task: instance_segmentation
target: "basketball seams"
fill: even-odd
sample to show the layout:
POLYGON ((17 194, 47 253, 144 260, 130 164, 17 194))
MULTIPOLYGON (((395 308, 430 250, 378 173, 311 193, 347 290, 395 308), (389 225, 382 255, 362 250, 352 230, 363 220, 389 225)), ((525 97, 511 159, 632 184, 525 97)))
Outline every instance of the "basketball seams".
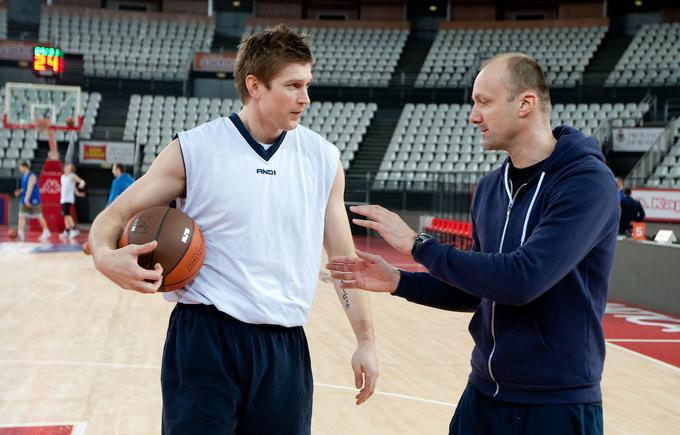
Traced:
MULTIPOLYGON (((167 216, 170 211, 170 208, 167 208, 164 213, 162 218, 161 218, 159 223, 157 226, 156 233, 153 239, 151 240, 156 240, 158 244, 158 236, 160 235, 160 234, 162 227, 163 229, 163 224, 167 216)), ((157 244, 157 248, 151 253, 150 265, 153 270, 154 267, 154 262, 155 258, 156 250, 159 246, 157 244)))
MULTIPOLYGON (((193 232, 191 240, 187 245, 187 248, 179 260, 177 264, 173 267, 172 272, 176 272, 176 267, 188 260, 188 264, 182 266, 185 270, 190 272, 190 277, 179 281, 167 283, 168 286, 174 289, 178 289, 182 287, 193 280, 203 263, 205 255, 205 241, 201 233, 198 223, 192 220, 193 232), (185 258, 185 253, 190 250, 193 252, 190 258, 185 258)), ((168 276, 172 274, 171 272, 168 276)))
MULTIPOLYGON (((195 225, 193 221, 189 217, 189 220, 191 223, 192 230, 190 236, 190 238, 184 246, 184 250, 175 263, 169 269, 169 271, 174 271, 177 266, 184 258, 192 243, 195 236, 195 225)), ((167 209, 166 216, 171 210, 173 209, 167 209)), ((164 275, 164 280, 163 284, 165 287, 165 277, 168 275, 164 275)), ((163 221, 158 228, 162 228, 163 221)), ((164 218, 165 220, 165 215, 164 218)))
MULTIPOLYGON (((154 239, 160 244, 152 251, 143 255, 145 260, 139 264, 145 268, 153 270, 153 264, 160 263, 163 267, 163 273, 161 285, 158 291, 165 292, 179 289, 193 280, 200 271, 205 257, 205 241, 198 223, 181 210, 161 206, 154 207, 141 211, 130 219, 126 225, 123 233, 119 238, 119 248, 131 243, 147 243, 154 239), (132 222, 138 219, 144 219, 134 226, 139 228, 132 233, 132 222)), ((143 258, 139 256, 138 262, 143 258)))

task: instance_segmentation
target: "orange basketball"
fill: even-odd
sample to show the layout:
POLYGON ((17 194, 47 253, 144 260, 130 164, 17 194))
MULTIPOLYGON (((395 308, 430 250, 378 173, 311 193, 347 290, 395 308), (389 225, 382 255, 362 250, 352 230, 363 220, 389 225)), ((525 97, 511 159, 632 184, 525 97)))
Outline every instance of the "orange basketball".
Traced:
POLYGON ((187 215, 179 210, 162 206, 149 208, 138 213, 129 220, 119 240, 118 246, 123 247, 129 244, 142 244, 155 240, 159 243, 153 252, 142 255, 138 258, 139 265, 147 269, 152 269, 156 263, 160 263, 163 268, 163 283, 158 291, 169 291, 179 289, 188 284, 196 277, 203 263, 205 255, 205 240, 197 223, 187 215))
POLYGON ((84 254, 89 255, 91 255, 91 251, 90 249, 89 242, 86 241, 82 246, 82 251, 83 249, 84 254))
POLYGON ((17 238, 18 234, 16 229, 14 228, 10 228, 7 230, 7 234, 9 238, 9 239, 13 240, 17 238))

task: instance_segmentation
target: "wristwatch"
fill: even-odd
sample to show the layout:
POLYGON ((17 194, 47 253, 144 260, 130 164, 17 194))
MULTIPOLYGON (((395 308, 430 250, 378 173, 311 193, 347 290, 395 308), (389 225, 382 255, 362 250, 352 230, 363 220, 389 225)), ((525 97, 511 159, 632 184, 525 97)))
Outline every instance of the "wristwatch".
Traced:
POLYGON ((422 245, 429 240, 434 239, 436 239, 436 236, 432 234, 421 232, 422 233, 418 233, 415 239, 413 246, 411 250, 411 255, 414 256, 418 248, 422 245))

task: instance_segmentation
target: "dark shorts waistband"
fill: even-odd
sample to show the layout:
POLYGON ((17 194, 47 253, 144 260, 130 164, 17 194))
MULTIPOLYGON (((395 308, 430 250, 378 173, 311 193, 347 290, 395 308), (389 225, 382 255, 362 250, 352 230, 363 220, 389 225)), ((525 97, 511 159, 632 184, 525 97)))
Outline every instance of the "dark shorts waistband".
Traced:
POLYGON ((286 326, 271 324, 255 324, 242 321, 220 310, 215 305, 176 303, 176 309, 186 310, 213 316, 215 317, 234 324, 259 329, 285 332, 286 331, 296 331, 303 328, 302 326, 286 327, 286 326))

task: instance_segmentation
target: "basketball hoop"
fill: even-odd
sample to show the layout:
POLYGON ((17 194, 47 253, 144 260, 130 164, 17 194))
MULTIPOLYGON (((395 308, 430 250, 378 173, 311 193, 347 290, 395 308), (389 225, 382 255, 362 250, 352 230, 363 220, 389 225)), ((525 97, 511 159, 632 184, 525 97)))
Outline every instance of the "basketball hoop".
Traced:
POLYGON ((51 128, 51 121, 48 119, 43 118, 39 118, 35 120, 33 124, 33 128, 43 130, 47 130, 51 128))
POLYGON ((3 127, 9 129, 36 129, 54 131, 72 131, 79 132, 83 125, 84 118, 81 105, 81 90, 79 86, 69 86, 6 82, 5 87, 5 103, 2 116, 3 127), (46 125, 45 120, 49 121, 49 125, 46 125))

